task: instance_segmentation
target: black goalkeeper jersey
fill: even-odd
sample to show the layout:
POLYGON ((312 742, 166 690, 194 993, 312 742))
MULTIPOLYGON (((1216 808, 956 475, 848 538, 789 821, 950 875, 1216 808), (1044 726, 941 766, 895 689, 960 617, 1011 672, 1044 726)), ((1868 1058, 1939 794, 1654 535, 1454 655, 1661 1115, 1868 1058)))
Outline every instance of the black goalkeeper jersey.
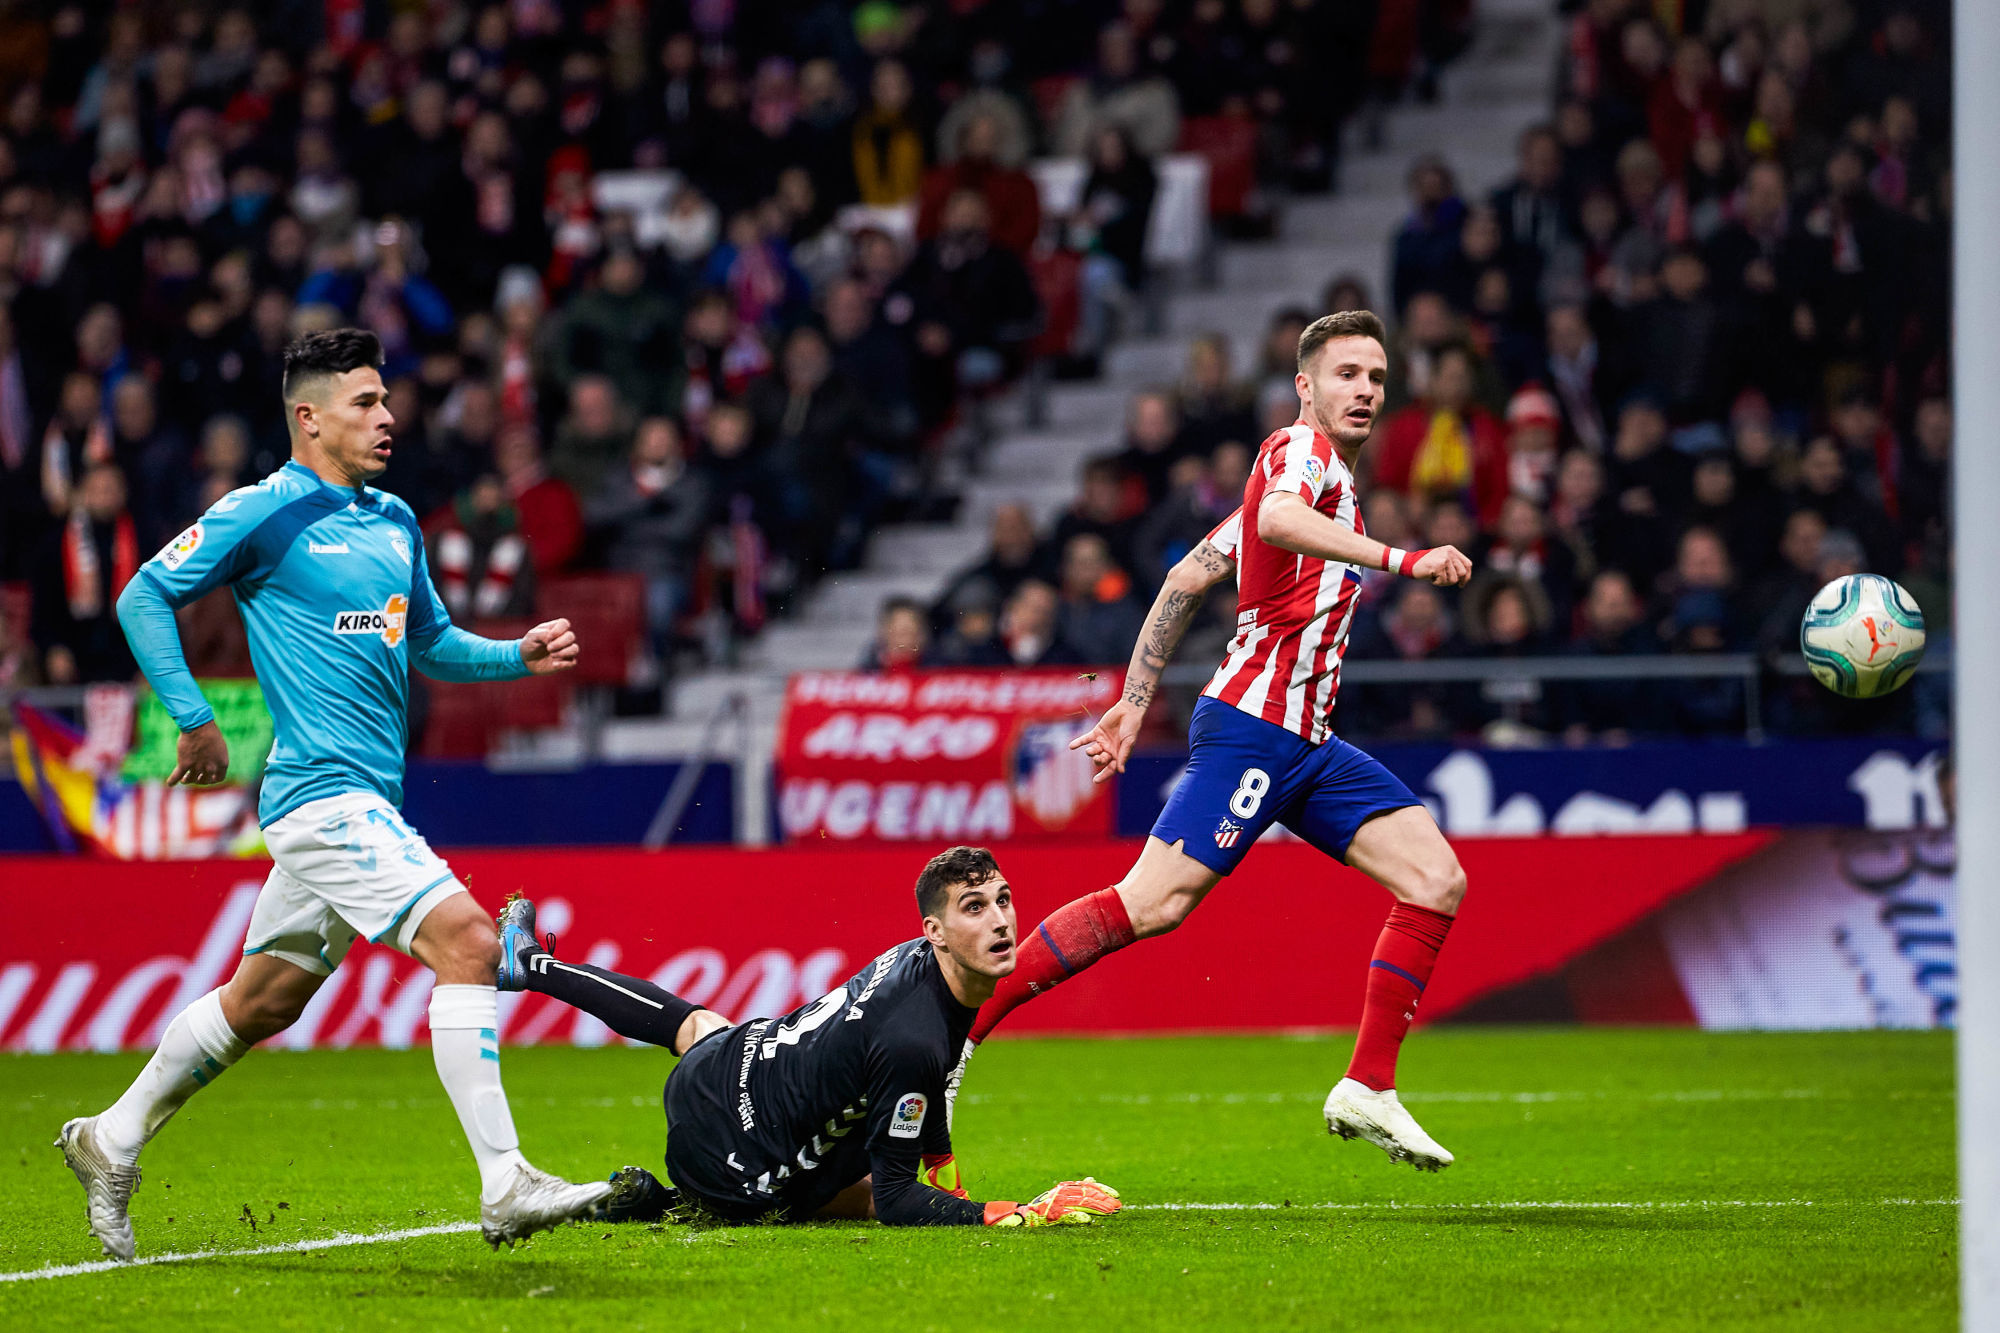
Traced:
POLYGON ((893 1224, 977 1224, 984 1208, 919 1183, 922 1156, 951 1151, 944 1091, 959 1063, 977 1010, 960 1004, 947 985, 930 942, 920 938, 886 951, 842 986, 781 1018, 753 1020, 712 1034, 695 1045, 672 1071, 665 1086, 668 1173, 674 1184, 726 1217, 808 1220, 844 1189, 872 1174, 878 1220, 893 1224))

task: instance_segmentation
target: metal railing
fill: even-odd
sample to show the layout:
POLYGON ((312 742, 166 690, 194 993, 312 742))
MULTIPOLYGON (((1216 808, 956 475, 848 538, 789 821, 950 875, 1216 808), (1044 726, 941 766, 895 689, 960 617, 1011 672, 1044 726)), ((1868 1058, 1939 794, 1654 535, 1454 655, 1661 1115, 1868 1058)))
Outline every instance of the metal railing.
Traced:
MULTIPOLYGON (((1736 654, 1618 656, 1542 656, 1515 658, 1453 658, 1418 660, 1348 659, 1342 666, 1342 685, 1353 687, 1461 685, 1482 687, 1489 699, 1503 705, 1535 702, 1539 686, 1575 682, 1736 682, 1741 688, 1744 738, 1756 743, 1765 739, 1766 689, 1775 683, 1808 675, 1802 659, 1736 654)), ((741 674, 741 688, 729 691, 703 721, 694 753, 656 757, 682 761, 645 834, 644 845, 656 849, 669 844, 709 762, 728 762, 735 766, 739 841, 763 842, 772 759, 769 724, 753 724, 751 695, 783 691, 784 673, 750 670, 741 674)), ((17 699, 74 717, 81 714, 86 688, 81 686, 53 686, 0 692, 0 735, 6 731, 6 707, 17 699)), ((1207 663, 1190 661, 1170 666, 1161 679, 1176 716, 1184 716, 1213 673, 1207 663)), ((1917 673, 1929 676, 1951 671, 1950 654, 1940 651, 1919 664, 1917 673)), ((585 763, 601 758, 600 736, 587 726, 585 763)))
MULTIPOLYGON (((1755 742, 1764 739, 1763 690, 1768 680, 1809 676, 1804 660, 1789 655, 1773 659, 1752 652, 1691 655, 1581 656, 1539 656, 1514 658, 1346 659, 1341 668, 1342 685, 1381 686, 1437 684, 1491 685, 1565 682, 1722 680, 1739 682, 1743 688, 1745 738, 1755 742)), ((1200 689, 1211 678, 1212 670, 1189 662, 1170 666, 1162 677, 1162 684, 1173 689, 1200 689)), ((1926 658, 1915 668, 1918 675, 1931 675, 1950 671, 1950 656, 1941 653, 1926 658)))

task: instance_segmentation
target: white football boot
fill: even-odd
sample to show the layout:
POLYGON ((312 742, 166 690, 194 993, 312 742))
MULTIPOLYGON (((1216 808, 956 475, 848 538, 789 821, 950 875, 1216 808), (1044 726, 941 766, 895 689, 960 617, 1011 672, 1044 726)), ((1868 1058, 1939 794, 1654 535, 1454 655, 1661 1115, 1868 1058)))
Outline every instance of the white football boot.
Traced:
POLYGON ((128 1212, 130 1198, 140 1185, 141 1173, 137 1165, 115 1162, 102 1148, 95 1133, 95 1116, 70 1120, 63 1126, 55 1145, 63 1150, 65 1161, 86 1191, 88 1227, 107 1257, 128 1262, 135 1256, 135 1241, 128 1212))
POLYGON ((481 1202, 481 1232, 489 1244, 497 1249, 503 1242, 510 1246, 538 1232, 584 1216, 612 1193, 613 1183, 607 1180, 576 1185, 535 1167, 524 1165, 517 1169, 508 1189, 496 1202, 481 1202))
POLYGON ((1323 1109, 1329 1133, 1344 1139, 1360 1138, 1383 1149, 1394 1162, 1408 1162, 1419 1170, 1436 1172, 1454 1163, 1453 1155, 1431 1138, 1402 1106, 1394 1089, 1377 1091, 1353 1079, 1344 1077, 1330 1092, 1323 1109))

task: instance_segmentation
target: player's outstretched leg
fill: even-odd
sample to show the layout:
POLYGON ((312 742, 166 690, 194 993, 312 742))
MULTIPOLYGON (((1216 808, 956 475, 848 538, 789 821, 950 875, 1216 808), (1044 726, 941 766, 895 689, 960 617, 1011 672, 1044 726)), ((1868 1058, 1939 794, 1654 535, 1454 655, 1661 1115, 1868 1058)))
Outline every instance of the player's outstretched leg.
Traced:
POLYGON ((976 1047, 1014 1008, 1064 982, 1111 953, 1132 944, 1138 936, 1117 888, 1108 888, 1071 901, 1050 914, 1022 938, 1014 971, 1001 979, 993 997, 982 1004, 968 1040, 976 1047))
POLYGON ((1148 839, 1137 863, 1117 886, 1078 898, 1052 912, 1022 938, 1015 971, 1001 979, 993 997, 982 1004, 970 1035, 970 1045, 977 1046, 1015 1008, 1078 974, 1109 955, 1137 941, 1174 930, 1219 880, 1222 874, 1155 836, 1148 839))
POLYGON ((1220 873, 1155 837, 1149 838, 1135 866, 1117 886, 1073 900, 1048 915, 1021 939, 1016 970, 1001 979, 993 996, 982 1004, 957 1065, 947 1079, 946 1102, 948 1124, 969 1060, 979 1044, 1018 1006, 1044 993, 1134 942, 1174 930, 1221 877, 1220 873))
POLYGON ((1345 1139, 1359 1137, 1382 1148, 1391 1158, 1432 1172, 1450 1165, 1455 1158, 1425 1132, 1401 1104, 1395 1090, 1397 1057, 1465 889, 1463 870, 1427 810, 1412 805, 1363 823, 1348 847, 1347 862, 1391 890, 1398 899, 1378 939, 1369 970, 1361 1021, 1347 1074, 1330 1093, 1323 1108, 1329 1132, 1345 1139))
POLYGON ((544 994, 592 1015, 622 1037, 682 1053, 697 1040, 727 1023, 720 1016, 661 988, 649 981, 585 964, 562 963, 536 939, 535 906, 531 900, 518 895, 510 899, 498 918, 502 955, 498 971, 499 989, 544 994))
POLYGON ((499 948, 490 923, 468 894, 456 893, 438 903, 418 927, 413 953, 439 976, 428 1007, 434 1063, 477 1160, 481 1177, 481 1229, 490 1245, 510 1244, 585 1214, 611 1192, 608 1181, 574 1184, 534 1167, 523 1157, 500 1076, 496 976, 499 948))

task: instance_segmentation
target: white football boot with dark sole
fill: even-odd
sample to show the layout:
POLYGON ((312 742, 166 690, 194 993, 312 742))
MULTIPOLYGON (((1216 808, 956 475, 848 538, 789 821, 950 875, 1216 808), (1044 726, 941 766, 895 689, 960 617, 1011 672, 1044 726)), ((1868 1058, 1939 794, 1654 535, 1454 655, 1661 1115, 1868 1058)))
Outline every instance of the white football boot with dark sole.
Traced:
POLYGON ((496 1249, 503 1243, 510 1246, 536 1233, 584 1216, 612 1193, 613 1183, 607 1180, 576 1185, 532 1166, 519 1167, 506 1192, 496 1202, 481 1202, 481 1228, 484 1238, 496 1249))
POLYGON ((1344 1077, 1330 1092, 1323 1109, 1329 1133, 1344 1139, 1360 1138, 1383 1149, 1393 1162, 1406 1162, 1423 1171, 1436 1172, 1454 1163, 1454 1156, 1430 1137, 1402 1105, 1394 1089, 1376 1091, 1353 1079, 1344 1077))
POLYGON ((72 1119, 63 1126, 55 1145, 61 1148, 66 1162, 86 1191, 88 1225, 107 1257, 123 1261, 131 1261, 135 1254, 135 1241, 128 1212, 130 1198, 138 1188, 142 1177, 138 1166, 115 1162, 101 1147, 95 1135, 95 1117, 72 1119))

